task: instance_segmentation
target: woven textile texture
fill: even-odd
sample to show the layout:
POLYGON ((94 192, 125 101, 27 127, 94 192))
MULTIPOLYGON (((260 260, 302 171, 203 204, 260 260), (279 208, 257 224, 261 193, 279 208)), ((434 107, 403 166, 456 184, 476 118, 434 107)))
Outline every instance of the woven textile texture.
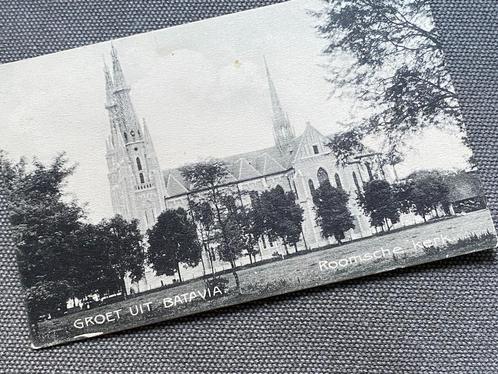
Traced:
MULTIPOLYGON (((5 201, 1 201, 0 226, 0 373, 334 373, 498 373, 498 263, 494 251, 489 251, 261 301, 78 343, 37 351, 30 350, 27 325, 15 260, 15 252, 9 240, 5 209, 5 201)), ((0 61, 4 63, 173 25, 269 4, 268 0, 183 0, 151 1, 69 0, 31 1, 0 0, 0 61)), ((464 108, 464 113, 494 217, 498 219, 498 158, 494 155, 498 142, 498 3, 494 0, 433 0, 434 16, 444 38, 449 66, 464 108)))

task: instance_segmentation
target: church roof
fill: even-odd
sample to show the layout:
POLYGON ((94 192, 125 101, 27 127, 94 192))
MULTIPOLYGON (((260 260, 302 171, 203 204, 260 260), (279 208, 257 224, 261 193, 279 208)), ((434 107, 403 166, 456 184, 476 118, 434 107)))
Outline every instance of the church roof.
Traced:
POLYGON ((170 169, 172 170, 165 171, 165 175, 166 191, 167 196, 177 196, 189 192, 189 185, 187 181, 183 178, 179 170, 180 169, 170 169))
MULTIPOLYGON (((293 157, 299 145, 301 137, 297 137, 291 141, 288 147, 288 154, 283 153, 275 146, 249 152, 226 157, 221 159, 227 164, 229 171, 231 175, 227 183, 236 182, 240 182, 284 172, 292 168, 292 163, 293 157)), ((167 197, 173 197, 182 195, 191 191, 191 186, 181 175, 180 168, 164 170, 163 173, 166 185, 166 193, 167 197)))
MULTIPOLYGON (((302 150, 305 143, 314 142, 318 139, 325 140, 331 138, 322 135, 312 126, 309 123, 302 134, 294 139, 288 144, 286 152, 281 152, 277 146, 270 147, 245 153, 237 154, 220 159, 227 164, 230 175, 225 184, 245 181, 266 176, 282 173, 291 169, 296 158, 308 156, 302 150)), ((191 186, 181 175, 180 168, 163 170, 166 186, 166 193, 167 197, 174 197, 183 195, 191 191, 191 186)))

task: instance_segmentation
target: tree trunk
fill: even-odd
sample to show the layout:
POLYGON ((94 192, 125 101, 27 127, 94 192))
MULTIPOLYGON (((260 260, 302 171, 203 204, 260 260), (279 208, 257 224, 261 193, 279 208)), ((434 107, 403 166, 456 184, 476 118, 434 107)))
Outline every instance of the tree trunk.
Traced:
POLYGON ((123 276, 121 279, 120 277, 120 286, 122 294, 124 300, 126 300, 128 295, 127 295, 125 279, 123 276))
POLYGON ((208 246, 207 249, 209 257, 211 268, 211 270, 213 278, 215 278, 216 274, 216 272, 214 266, 213 257, 211 251, 211 250, 208 246))
POLYGON ((176 268, 180 284, 182 282, 183 282, 181 275, 180 268, 180 264, 178 261, 177 264, 176 268))
POLYGON ((298 250, 297 243, 294 243, 293 245, 297 254, 298 250))
POLYGON ((284 247, 287 255, 289 255, 287 244, 287 243, 284 242, 284 247))
POLYGON ((204 278, 206 275, 206 270, 204 261, 203 256, 202 250, 201 252, 201 258, 200 256, 202 266, 203 274, 204 278))
POLYGON ((253 264, 253 260, 252 255, 250 252, 248 255, 250 260, 250 264, 252 265, 253 264))
POLYGON ((395 166, 396 165, 392 165, 393 171, 394 171, 395 181, 398 181, 399 179, 397 170, 395 166))
POLYGON ((309 250, 309 248, 303 231, 301 231, 301 235, 305 246, 305 250, 309 250))
POLYGON ((203 244, 204 250, 206 253, 208 257, 209 264, 211 268, 211 273, 213 277, 213 279, 215 274, 213 262, 209 246, 208 244, 204 242, 203 244))
POLYGON ((235 261, 231 260, 233 261, 230 261, 232 267, 232 271, 235 281, 238 293, 239 291, 239 294, 241 290, 240 285, 240 280, 238 275, 236 269, 235 261))

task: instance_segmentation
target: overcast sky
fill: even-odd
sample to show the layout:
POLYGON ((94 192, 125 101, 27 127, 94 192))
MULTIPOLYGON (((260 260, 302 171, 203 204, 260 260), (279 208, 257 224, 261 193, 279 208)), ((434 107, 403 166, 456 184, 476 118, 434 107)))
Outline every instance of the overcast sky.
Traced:
MULTIPOLYGON (((317 22, 306 10, 319 8, 320 2, 312 0, 296 0, 290 2, 135 36, 114 41, 128 82, 132 89, 132 98, 138 117, 146 119, 162 168, 166 169, 209 157, 222 157, 273 145, 270 102, 263 61, 265 55, 283 105, 298 135, 308 120, 325 135, 341 130, 340 123, 359 113, 351 98, 328 98, 332 86, 325 81, 324 58, 320 55, 325 42, 316 35, 313 25, 317 22)), ((87 204, 90 218, 95 220, 112 215, 105 157, 105 140, 109 132, 108 118, 104 107, 105 99, 103 68, 104 59, 110 63, 110 43, 107 42, 10 64, 0 65, 0 148, 6 150, 12 158, 37 156, 42 161, 50 161, 57 152, 66 151, 70 161, 80 164, 66 191, 87 204)), ((403 175, 418 167, 439 168, 465 168, 469 152, 461 143, 459 135, 430 130, 412 141, 413 149, 400 169, 403 175)))

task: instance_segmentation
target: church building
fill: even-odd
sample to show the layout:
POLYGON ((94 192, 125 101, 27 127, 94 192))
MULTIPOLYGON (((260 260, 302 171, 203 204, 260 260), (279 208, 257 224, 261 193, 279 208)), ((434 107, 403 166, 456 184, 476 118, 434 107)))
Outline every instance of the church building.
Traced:
MULTIPOLYGON (((395 179, 390 171, 382 169, 379 154, 374 152, 358 155, 346 165, 339 166, 327 143, 331 141, 308 122, 303 133, 296 135, 294 129, 277 93, 277 89, 265 60, 265 66, 273 115, 267 129, 273 128, 274 146, 246 153, 228 156, 222 160, 228 165, 231 175, 226 184, 235 186, 242 191, 263 191, 280 185, 285 191, 292 191, 304 211, 303 234, 305 240, 298 244, 298 248, 315 248, 335 243, 334 239, 321 237, 320 227, 316 223, 312 196, 314 189, 326 181, 350 194, 350 209, 354 218, 355 228, 346 232, 346 238, 353 239, 372 235, 372 229, 368 219, 356 204, 355 198, 365 182, 375 178, 395 179)), ((127 219, 138 219, 142 232, 153 226, 158 215, 165 209, 187 208, 189 194, 195 192, 181 174, 179 168, 162 169, 155 152, 153 141, 145 122, 139 120, 132 104, 129 87, 126 82, 116 49, 111 47, 112 69, 105 66, 106 104, 110 125, 110 135, 107 141, 106 155, 113 211, 127 219)), ((171 277, 157 277, 152 270, 148 269, 144 280, 137 285, 130 285, 130 289, 136 292, 157 287, 172 282, 171 277)), ((262 241, 259 247, 262 259, 284 253, 280 242, 262 241)), ((186 269, 191 278, 202 275, 200 265, 195 269, 186 269)), ((243 257, 237 263, 244 264, 250 260, 243 257)), ((219 263, 220 269, 230 265, 219 263)))

